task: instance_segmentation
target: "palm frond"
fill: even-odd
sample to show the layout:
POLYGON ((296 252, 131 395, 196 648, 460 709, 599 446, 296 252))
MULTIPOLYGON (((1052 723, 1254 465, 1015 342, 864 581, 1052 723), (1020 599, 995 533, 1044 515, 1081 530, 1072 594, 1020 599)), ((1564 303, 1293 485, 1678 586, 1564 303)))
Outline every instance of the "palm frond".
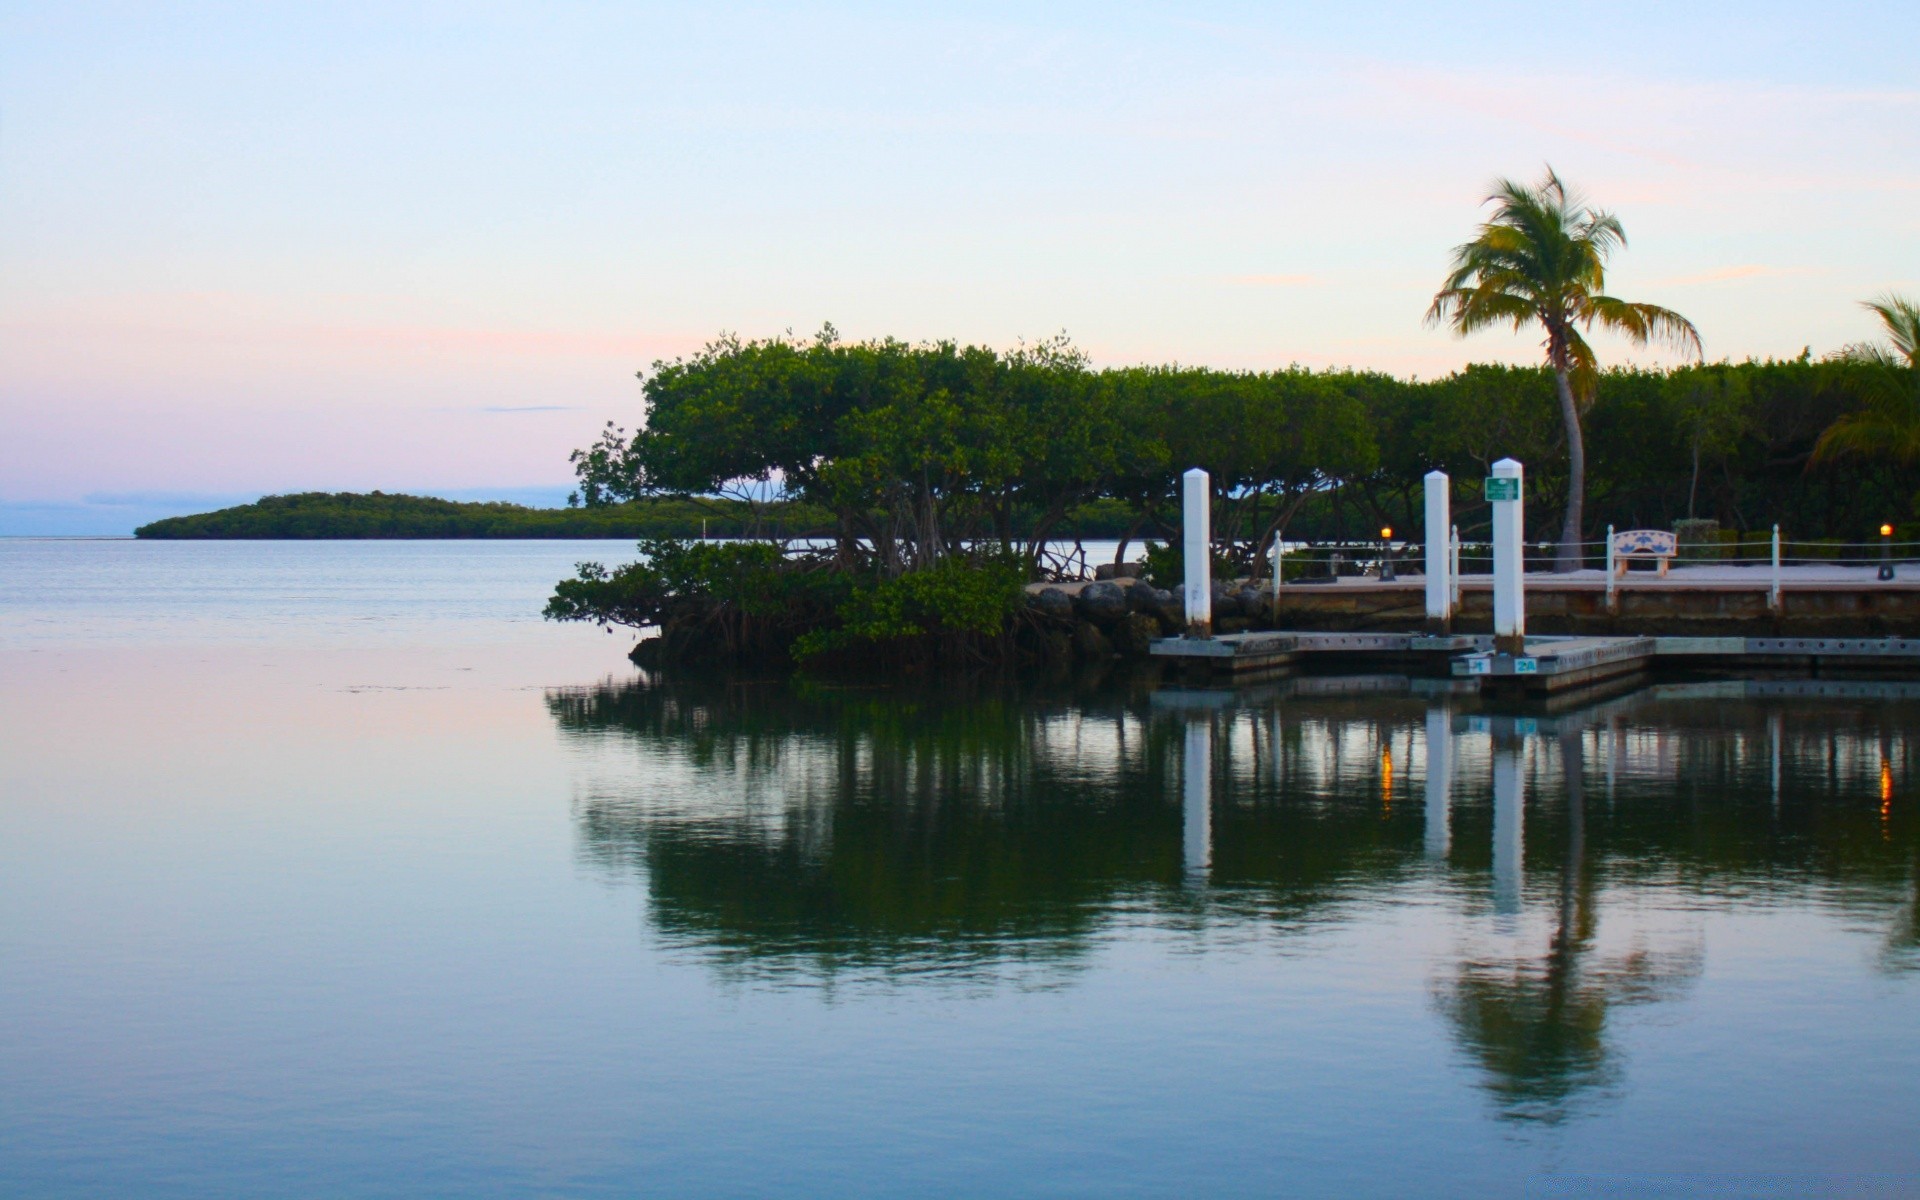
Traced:
POLYGON ((1607 295, 1592 295, 1586 298, 1578 319, 1588 328, 1597 325, 1625 335, 1637 346, 1657 342, 1698 358, 1701 354, 1701 342, 1697 329, 1689 320, 1672 310, 1652 304, 1623 301, 1607 295))
POLYGON ((1911 368, 1920 369, 1920 305, 1896 294, 1888 293, 1871 301, 1863 302, 1863 306, 1879 316, 1886 328, 1887 335, 1897 352, 1911 368))

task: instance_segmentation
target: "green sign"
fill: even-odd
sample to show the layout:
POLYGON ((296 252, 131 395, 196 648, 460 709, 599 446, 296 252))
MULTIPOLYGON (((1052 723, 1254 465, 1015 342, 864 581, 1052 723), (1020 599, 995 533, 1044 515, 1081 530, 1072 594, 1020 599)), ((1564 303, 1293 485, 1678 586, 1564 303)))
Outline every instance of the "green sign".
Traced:
POLYGON ((1520 479, 1516 477, 1489 477, 1484 480, 1484 489, 1485 499, 1489 501, 1518 501, 1520 497, 1520 479))

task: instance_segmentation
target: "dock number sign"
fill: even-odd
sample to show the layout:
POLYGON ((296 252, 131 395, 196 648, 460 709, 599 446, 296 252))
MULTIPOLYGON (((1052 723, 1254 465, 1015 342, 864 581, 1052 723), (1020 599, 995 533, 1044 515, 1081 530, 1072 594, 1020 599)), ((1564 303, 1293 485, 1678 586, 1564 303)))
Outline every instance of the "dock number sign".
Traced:
POLYGON ((1487 477, 1484 481, 1484 492, 1486 501, 1516 501, 1520 499, 1520 479, 1515 477, 1487 477))

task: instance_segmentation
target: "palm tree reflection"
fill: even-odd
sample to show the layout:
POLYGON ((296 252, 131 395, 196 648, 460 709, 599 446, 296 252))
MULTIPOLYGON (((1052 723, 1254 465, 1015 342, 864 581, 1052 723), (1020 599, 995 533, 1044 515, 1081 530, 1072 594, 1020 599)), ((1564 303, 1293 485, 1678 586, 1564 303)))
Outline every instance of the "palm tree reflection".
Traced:
POLYGON ((1614 1083, 1619 1072, 1606 1037, 1609 1014, 1616 1008, 1674 998, 1700 973, 1702 958, 1698 949, 1659 953, 1639 949, 1615 956, 1595 957, 1596 896, 1588 854, 1584 789, 1584 731, 1576 728, 1559 736, 1568 835, 1553 932, 1543 956, 1471 956, 1461 962, 1438 996, 1439 1007, 1453 1023, 1459 1041, 1485 1072, 1484 1084, 1509 1119, 1556 1122, 1567 1117, 1576 1098, 1614 1083))

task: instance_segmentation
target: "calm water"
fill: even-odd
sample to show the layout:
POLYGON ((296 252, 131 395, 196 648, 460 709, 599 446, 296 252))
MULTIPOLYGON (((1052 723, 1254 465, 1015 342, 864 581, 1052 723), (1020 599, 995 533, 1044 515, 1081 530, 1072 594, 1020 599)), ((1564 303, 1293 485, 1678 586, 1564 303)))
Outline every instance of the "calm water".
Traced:
POLYGON ((1709 684, 1662 687, 1567 715, 1514 719, 1391 679, 1315 680, 1236 693, 1154 693, 1118 682, 926 691, 645 678, 624 663, 626 639, 537 620, 548 585, 581 557, 621 557, 620 543, 168 544, 0 541, 0 1193, 8 1196, 833 1195, 1791 1196, 1920 1194, 1920 824, 1912 782, 1920 687, 1709 684))

